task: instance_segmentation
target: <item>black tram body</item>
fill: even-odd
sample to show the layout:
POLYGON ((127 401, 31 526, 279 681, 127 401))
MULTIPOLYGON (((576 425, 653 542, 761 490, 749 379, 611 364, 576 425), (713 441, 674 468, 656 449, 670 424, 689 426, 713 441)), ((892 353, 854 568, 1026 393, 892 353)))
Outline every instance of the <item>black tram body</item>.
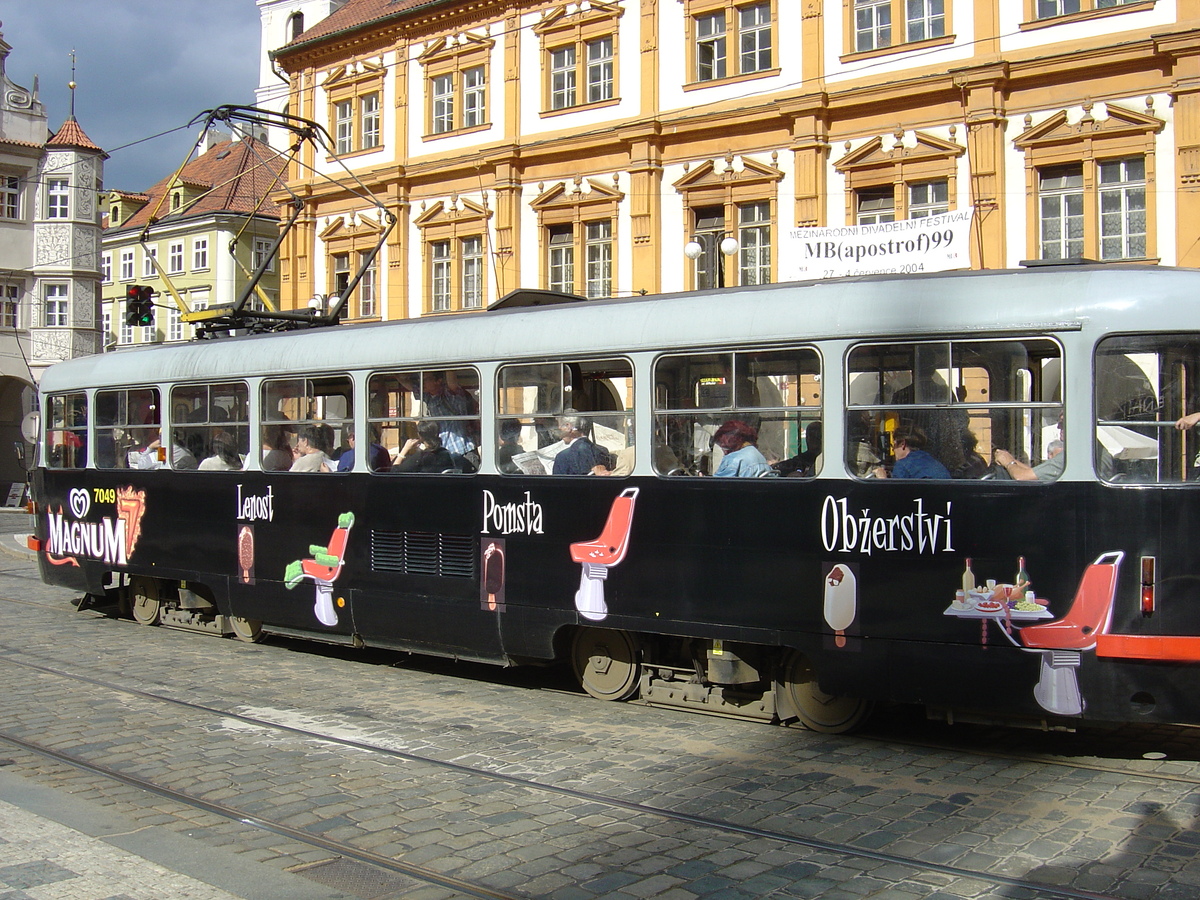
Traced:
MULTIPOLYGON (((1200 272, 1087 266, 923 277, 883 277, 500 311, 449 319, 213 340, 95 357, 56 365, 43 379, 44 442, 32 482, 41 573, 46 581, 151 610, 145 620, 252 638, 271 632, 505 664, 571 659, 590 693, 771 720, 791 720, 833 732, 854 726, 872 701, 915 703, 954 717, 979 716, 1069 727, 1080 720, 1197 723, 1200 713, 1200 494, 1191 457, 1200 449, 1173 422, 1200 368, 1176 352, 1200 341, 1200 272), (175 385, 248 380, 250 435, 263 424, 253 406, 271 378, 347 373, 355 392, 345 415, 363 447, 371 437, 365 387, 372 372, 452 366, 477 366, 481 461, 475 472, 416 475, 366 471, 308 474, 262 471, 256 440, 239 472, 97 467, 98 391, 150 385, 166 400, 175 385), (1017 338, 1058 355, 1057 388, 1029 388, 1026 382, 1050 377, 1053 361, 1021 370, 1021 402, 997 401, 970 421, 976 423, 1018 421, 1035 448, 1057 410, 1067 451, 1062 474, 1054 481, 1019 483, 997 477, 940 480, 858 477, 846 452, 858 347, 908 342, 934 348, 943 339, 978 345, 1017 338), (655 417, 664 355, 792 346, 803 347, 819 364, 825 458, 813 477, 726 478, 659 471, 651 460, 669 417, 655 417), (503 474, 494 465, 504 366, 601 358, 629 360, 626 409, 637 465, 626 477, 503 474), (1161 374, 1153 414, 1118 424, 1099 404, 1097 348, 1112 335, 1181 335, 1154 358, 1135 341, 1119 356, 1161 374), (1094 565, 1119 556, 1107 609, 1051 649, 1021 636, 1023 628, 1068 620, 1094 565), (55 464, 54 398, 81 394, 92 403, 86 453, 71 466, 55 464), (1021 558, 1042 608, 991 612, 992 589, 961 595, 967 558, 980 580, 1011 581, 1021 558), (1111 433, 1152 435, 1158 449, 1139 443, 1127 478, 1096 437, 1103 421, 1111 433), (603 609, 585 608, 588 553, 598 558, 603 609)), ((867 401, 862 419, 889 416, 867 401)))

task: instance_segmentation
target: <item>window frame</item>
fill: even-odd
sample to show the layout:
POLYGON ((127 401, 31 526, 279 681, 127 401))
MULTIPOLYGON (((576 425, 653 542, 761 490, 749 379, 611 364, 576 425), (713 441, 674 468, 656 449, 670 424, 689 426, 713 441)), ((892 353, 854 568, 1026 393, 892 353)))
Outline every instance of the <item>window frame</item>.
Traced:
POLYGON ((142 279, 148 279, 157 277, 158 272, 155 263, 157 259, 158 246, 143 245, 143 254, 142 279))
POLYGON ((81 390, 51 394, 47 398, 45 441, 42 457, 47 467, 53 469, 82 469, 88 466, 89 429, 91 401, 87 393, 81 390), (55 433, 62 435, 56 442, 55 433), (82 422, 78 419, 82 410, 82 422))
POLYGON ((384 106, 386 69, 378 59, 359 59, 351 66, 341 64, 328 71, 321 85, 325 92, 329 130, 334 142, 330 152, 332 156, 343 157, 376 152, 384 146, 384 106))
POLYGON ((686 90, 774 75, 780 73, 778 0, 686 0, 685 21, 688 53, 686 90), (747 21, 746 13, 757 13, 761 17, 756 21, 747 21), (747 46, 747 37, 755 37, 753 48, 747 46), (769 60, 762 60, 763 53, 769 54, 769 60))
POLYGON ((363 151, 374 150, 382 145, 382 119, 381 96, 380 91, 371 91, 360 95, 359 100, 359 115, 358 150, 363 151))
POLYGON ((292 374, 278 378, 263 379, 258 390, 260 406, 260 431, 257 440, 251 440, 251 453, 273 448, 262 446, 262 432, 268 429, 283 429, 294 438, 302 428, 309 426, 328 426, 332 431, 332 442, 327 455, 331 462, 337 459, 331 452, 345 449, 347 445, 345 438, 353 421, 355 388, 354 381, 349 374, 309 374, 292 374), (329 398, 344 398, 344 415, 328 414, 329 398), (272 400, 291 404, 291 410, 272 409, 272 400), (302 385, 301 391, 286 391, 288 385, 302 385), (318 385, 327 389, 319 392, 318 385), (301 416, 302 409, 309 411, 301 416))
POLYGON ((1093 374, 1092 396, 1095 431, 1093 466, 1098 479, 1107 486, 1143 488, 1146 484, 1184 486, 1200 485, 1200 469, 1195 463, 1200 454, 1199 432, 1192 428, 1182 430, 1176 427, 1178 419, 1195 412, 1191 389, 1200 386, 1200 366, 1195 362, 1198 357, 1187 355, 1200 347, 1200 334, 1193 332, 1142 332, 1107 334, 1097 341, 1093 350, 1092 370, 1093 374), (1151 393, 1129 396, 1114 408, 1111 403, 1123 394, 1113 392, 1113 386, 1127 387, 1141 377, 1151 393), (1159 383, 1152 386, 1147 366, 1132 357, 1157 355, 1153 368, 1159 372, 1159 383), (1103 444, 1101 429, 1109 429, 1108 439, 1128 447, 1128 452, 1119 452, 1115 457, 1103 444), (1127 363, 1111 377, 1103 361, 1124 356, 1127 363), (1163 477, 1164 459, 1166 467, 1176 467, 1176 477, 1163 477), (1138 436, 1158 445, 1153 456, 1138 436), (1172 349, 1167 365, 1162 365, 1163 352, 1172 349), (1110 347, 1117 352, 1109 356, 1110 347))
POLYGON ((424 115, 424 140, 438 139, 451 135, 472 133, 490 127, 489 109, 493 40, 474 33, 467 33, 462 42, 443 38, 433 42, 417 57, 423 67, 424 115))
MULTIPOLYGON (((509 457, 510 468, 497 456, 497 467, 502 475, 552 475, 554 455, 542 452, 562 443, 557 421, 562 415, 578 415, 586 420, 589 440, 603 448, 609 463, 621 462, 615 457, 633 447, 632 426, 636 403, 637 369, 626 355, 615 354, 611 356, 568 357, 507 363, 497 366, 494 377, 495 407, 493 413, 496 436, 501 437, 512 429, 510 423, 519 423, 517 434, 523 437, 517 448, 521 451, 509 457), (566 398, 585 398, 589 393, 598 394, 603 387, 606 396, 622 403, 619 409, 600 408, 580 410, 566 404, 566 398), (620 448, 610 439, 611 448, 595 437, 594 428, 597 424, 625 438, 620 448), (625 396, 621 396, 611 381, 613 377, 625 380, 625 396), (535 399, 530 403, 529 388, 537 388, 535 399), (530 379, 537 372, 545 377, 530 379), (546 422, 552 418, 555 424, 547 427, 546 422), (509 381, 509 373, 517 377, 509 381), (522 463, 514 462, 520 456, 522 463)), ((581 406, 593 405, 577 399, 575 403, 581 406)), ((580 477, 561 474, 557 477, 580 477)))
POLYGON ((71 215, 71 188, 69 178, 48 178, 46 182, 46 219, 69 219, 71 215))
POLYGON ((843 0, 843 26, 844 40, 841 61, 869 58, 914 49, 953 43, 955 39, 952 20, 954 4, 949 0, 920 0, 922 7, 918 16, 909 17, 909 0, 843 0), (878 12, 886 10, 887 23, 877 22, 878 16, 872 16, 871 31, 873 35, 867 46, 860 45, 859 37, 865 33, 860 27, 858 13, 870 9, 878 12), (913 37, 913 27, 919 21, 927 31, 936 31, 940 27, 942 33, 913 37), (931 5, 941 3, 941 12, 931 11, 931 5), (886 43, 882 38, 882 30, 887 29, 886 43))
POLYGON ((195 237, 192 242, 192 271, 204 271, 209 268, 208 255, 208 237, 195 237))
POLYGON ((24 192, 23 182, 20 176, 4 173, 0 177, 0 218, 9 221, 21 221, 23 211, 22 196, 24 192))
POLYGON ((70 285, 66 282, 42 282, 43 323, 44 327, 53 328, 59 328, 70 327, 70 285))
POLYGON ((17 330, 20 326, 20 314, 21 298, 24 289, 22 284, 11 282, 0 282, 0 327, 17 330))
MULTIPOLYGON (((152 385, 137 385, 128 387, 97 389, 94 395, 92 434, 95 447, 95 468, 107 470, 131 469, 129 453, 137 452, 143 455, 150 452, 147 446, 156 438, 162 443, 163 420, 160 389, 152 385), (101 414, 109 397, 113 399, 112 421, 100 422, 101 414), (111 441, 112 459, 100 459, 100 449, 111 441), (140 420, 137 415, 143 413, 140 420), (109 460, 113 464, 105 465, 109 460)), ((161 468, 174 467, 174 463, 164 451, 159 449, 161 468)))
MULTIPOLYGON (((827 400, 824 389, 826 362, 819 346, 805 342, 750 348, 712 347, 675 350, 657 355, 651 368, 654 390, 650 412, 656 437, 662 435, 673 460, 656 450, 654 466, 659 476, 680 475, 696 477, 713 475, 720 459, 711 437, 724 421, 740 420, 758 429, 760 450, 768 459, 789 460, 800 456, 802 435, 807 442, 810 424, 823 423, 827 400), (796 382, 787 385, 779 403, 763 403, 759 391, 769 386, 778 393, 780 383, 765 385, 759 380, 777 378, 770 374, 750 374, 759 360, 784 359, 790 354, 810 360, 812 367, 795 366, 796 382), (710 369, 715 375, 693 374, 686 395, 664 396, 662 392, 674 379, 663 371, 666 364, 678 361, 686 371, 710 369), (664 457, 673 468, 662 472, 664 457), (760 429, 765 416, 771 428, 760 429), (752 393, 743 389, 753 384, 752 393)), ((806 476, 819 474, 814 465, 806 476)))
MULTIPOLYGON (((359 308, 359 318, 375 318, 379 317, 378 304, 378 256, 377 254, 363 270, 363 274, 356 288, 359 308)), ((372 251, 359 250, 358 254, 360 267, 366 262, 366 258, 372 251)))
POLYGON ((1014 140, 1014 147, 1025 154, 1027 206, 1027 258, 1041 258, 1043 225, 1041 180, 1043 173, 1057 168, 1080 167, 1082 176, 1083 258, 1101 259, 1103 238, 1101 165, 1141 157, 1144 169, 1144 257, 1106 257, 1105 262, 1157 261, 1157 202, 1156 137, 1167 124, 1155 115, 1150 105, 1143 111, 1135 111, 1113 104, 1107 104, 1106 117, 1098 121, 1092 114, 1092 106, 1084 106, 1084 118, 1077 122, 1063 109, 1034 126, 1027 117, 1025 131, 1014 140))
POLYGON ((168 243, 168 267, 167 269, 169 274, 178 274, 184 272, 184 243, 181 239, 180 241, 168 243))
POLYGON ((784 180, 784 172, 773 166, 743 155, 741 172, 733 170, 733 158, 728 156, 723 167, 709 159, 672 185, 683 197, 684 217, 680 244, 685 246, 695 238, 700 238, 702 253, 685 267, 685 289, 692 290, 740 284, 742 265, 741 242, 739 234, 741 207, 758 203, 770 203, 770 281, 761 283, 773 283, 777 273, 780 219, 779 184, 784 180), (739 248, 735 257, 724 257, 719 247, 724 236, 738 237, 739 248), (717 272, 716 282, 708 283, 704 280, 708 271, 717 272))
POLYGON ((562 4, 543 17, 532 29, 539 36, 542 66, 540 115, 544 117, 614 105, 620 103, 620 20, 624 13, 622 6, 612 0, 593 0, 590 6, 562 4), (593 58, 591 50, 608 42, 608 55, 593 58), (556 63, 556 55, 570 54, 556 63), (593 88, 598 88, 601 96, 593 97, 593 88))
MULTIPOLYGON (((1023 20, 1020 26, 1022 30, 1034 29, 1072 22, 1153 9, 1155 5, 1155 0, 1076 0, 1077 9, 1043 14, 1040 7, 1049 0, 1024 0, 1023 20)), ((1064 0, 1050 0, 1061 5, 1064 0)))
POLYGON ((403 468, 401 455, 386 469, 373 469, 376 473, 403 475, 473 474, 479 470, 482 414, 479 400, 482 382, 480 369, 473 364, 453 363, 445 365, 378 370, 370 372, 365 382, 368 411, 367 429, 371 442, 377 438, 385 448, 389 448, 388 431, 395 432, 397 455, 404 451, 408 440, 418 437, 417 425, 423 421, 433 421, 447 427, 439 428, 442 447, 451 455, 453 465, 437 472, 403 468), (467 412, 434 411, 427 393, 431 380, 440 378, 443 392, 449 395, 448 409, 466 404, 467 412), (390 388, 400 388, 402 396, 394 397, 395 390, 379 391, 380 383, 390 381, 390 388))
MULTIPOLYGON (((885 465, 891 450, 889 435, 908 421, 949 413, 965 416, 965 428, 987 452, 975 451, 986 471, 995 449, 1009 449, 1015 454, 1042 450, 1046 455, 1038 463, 1049 461, 1048 421, 1065 421, 1066 404, 1062 398, 1062 386, 1068 384, 1065 349, 1055 336, 1035 333, 995 337, 956 335, 921 339, 869 340, 856 341, 846 349, 842 366, 844 396, 841 403, 846 425, 843 463, 850 478, 871 479, 876 465, 885 465), (1000 382, 990 372, 983 398, 970 396, 973 368, 962 365, 963 357, 989 345, 1002 353, 1005 344, 1026 347, 1025 356, 1045 363, 1057 359, 1059 400, 1010 397, 995 399, 1000 382), (864 352, 907 354, 919 365, 922 357, 933 362, 924 371, 942 377, 942 384, 913 384, 893 389, 893 397, 885 400, 882 394, 886 372, 903 370, 880 369, 876 398, 868 402, 854 400, 858 379, 875 370, 855 367, 864 352), (1010 447, 995 443, 992 428, 995 416, 1028 417, 1028 446, 1010 447), (854 442, 855 422, 873 417, 879 420, 862 435, 882 439, 854 442), (866 443, 878 458, 861 472, 855 466, 864 460, 857 444, 866 443), (899 403, 893 399, 896 391, 912 391, 912 398, 899 403), (939 398, 917 395, 934 387, 943 395, 939 398), (989 416, 986 426, 973 424, 983 412, 989 416), (1033 349, 1054 350, 1054 354, 1029 352, 1033 349), (849 459, 852 448, 855 452, 855 465, 849 459)), ((1011 370, 1010 390, 1021 391, 1020 367, 1011 370)), ((956 477, 953 469, 950 478, 939 480, 975 482, 982 476, 963 474, 956 477)), ((1040 375, 1030 370, 1028 386, 1031 392, 1040 375)), ((913 377, 919 380, 921 373, 914 365, 913 377)), ((965 443, 958 451, 967 455, 965 443)), ((864 382, 869 391, 872 382, 864 382)), ((941 460, 949 469, 949 460, 941 460)))
POLYGON ((202 471, 200 467, 204 460, 214 456, 212 444, 214 438, 222 432, 232 435, 241 464, 233 468, 215 467, 203 471, 221 471, 243 473, 251 456, 250 423, 250 389, 247 382, 239 380, 226 381, 174 383, 170 390, 170 425, 172 446, 178 445, 187 449, 196 461, 197 467, 185 471, 202 471), (242 418, 223 418, 212 415, 214 408, 225 409, 214 402, 214 390, 223 398, 233 396, 235 400, 240 399, 242 418), (204 401, 203 407, 184 412, 183 405, 202 396, 204 401), (195 413, 207 411, 207 415, 199 416, 195 413))
POLYGON ((437 202, 415 219, 414 224, 420 229, 422 277, 425 283, 421 315, 441 315, 480 310, 487 306, 490 288, 488 259, 490 251, 490 231, 492 210, 473 200, 460 197, 456 203, 437 202), (478 241, 478 253, 468 252, 472 240, 478 241))

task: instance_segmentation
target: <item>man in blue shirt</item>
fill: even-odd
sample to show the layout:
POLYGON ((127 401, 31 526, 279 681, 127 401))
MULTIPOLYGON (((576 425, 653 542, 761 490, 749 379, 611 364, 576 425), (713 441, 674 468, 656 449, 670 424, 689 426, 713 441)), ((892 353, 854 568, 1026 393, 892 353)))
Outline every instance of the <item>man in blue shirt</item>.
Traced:
MULTIPOLYGON (((355 458, 355 435, 352 423, 346 423, 348 449, 341 454, 337 461, 336 471, 343 472, 353 470, 355 458)), ((385 471, 389 469, 391 464, 391 457, 387 450, 379 444, 373 441, 370 445, 369 466, 373 471, 385 471)), ((372 428, 372 438, 375 432, 372 428)))
POLYGON ((606 465, 608 461, 607 453, 598 447, 582 434, 582 430, 587 427, 585 419, 568 410, 568 414, 562 416, 557 420, 563 441, 567 446, 555 456, 552 469, 553 475, 590 475, 597 465, 606 465))
MULTIPOLYGON (((893 454, 896 461, 891 474, 892 478, 910 478, 947 479, 951 477, 947 468, 934 457, 923 449, 926 443, 925 434, 918 428, 914 427, 908 430, 897 430, 893 437, 893 454)), ((881 466, 875 470, 876 477, 889 477, 885 468, 881 466)))

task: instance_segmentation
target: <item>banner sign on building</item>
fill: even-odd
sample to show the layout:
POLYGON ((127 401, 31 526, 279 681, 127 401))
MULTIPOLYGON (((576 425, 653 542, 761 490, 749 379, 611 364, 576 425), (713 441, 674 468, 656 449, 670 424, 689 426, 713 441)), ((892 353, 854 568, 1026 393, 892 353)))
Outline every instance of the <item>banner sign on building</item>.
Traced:
POLYGON ((928 217, 858 226, 799 228, 786 231, 782 242, 779 281, 793 281, 875 274, 924 273, 970 268, 969 232, 973 214, 973 207, 928 217))

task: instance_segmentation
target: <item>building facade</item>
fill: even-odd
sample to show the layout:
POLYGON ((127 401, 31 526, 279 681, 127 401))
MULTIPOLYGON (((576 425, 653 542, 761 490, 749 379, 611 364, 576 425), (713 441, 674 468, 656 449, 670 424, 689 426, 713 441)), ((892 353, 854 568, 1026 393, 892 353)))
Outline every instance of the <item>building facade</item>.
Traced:
POLYGON ((97 352, 99 344, 96 316, 98 290, 100 227, 96 196, 102 185, 104 152, 90 140, 72 115, 51 135, 35 81, 32 91, 8 79, 4 66, 12 48, 0 35, 0 504, 11 486, 25 483, 25 465, 12 448, 23 445, 21 422, 37 405, 34 386, 47 366, 64 359, 97 352))
MULTIPOLYGON (((345 4, 346 0, 256 0, 261 23, 259 84, 255 92, 255 106, 279 113, 289 112, 290 84, 286 76, 278 73, 270 53, 298 38, 307 29, 312 27, 345 4)), ((283 129, 268 129, 268 140, 275 149, 286 150, 292 135, 283 129)))
POLYGON ((341 163, 398 218, 364 296, 351 302, 352 319, 400 318, 484 308, 513 288, 538 286, 596 297, 778 281, 789 230, 799 226, 864 225, 971 209, 970 267, 1009 268, 1024 260, 1076 258, 1200 265, 1200 0, 558 0, 505 0, 483 4, 456 0, 353 0, 276 52, 275 60, 291 77, 290 109, 327 127, 334 154, 306 150, 290 171, 291 187, 306 198, 305 217, 283 248, 281 292, 286 307, 302 307, 313 294, 335 292, 342 272, 373 244, 381 226, 369 205, 346 189, 341 163))
MULTIPOLYGON (((184 312, 235 303, 260 263, 267 257, 279 231, 278 208, 270 202, 263 203, 281 172, 281 158, 266 144, 248 137, 215 140, 196 158, 143 193, 113 191, 106 194, 102 257, 103 287, 102 316, 106 350, 136 344, 190 340, 195 329, 184 321, 184 312), (130 286, 149 286, 154 294, 155 317, 152 325, 133 325, 126 321, 126 296, 130 286)), ((278 268, 272 261, 259 283, 260 292, 251 296, 251 304, 258 308, 278 305, 278 268)))

